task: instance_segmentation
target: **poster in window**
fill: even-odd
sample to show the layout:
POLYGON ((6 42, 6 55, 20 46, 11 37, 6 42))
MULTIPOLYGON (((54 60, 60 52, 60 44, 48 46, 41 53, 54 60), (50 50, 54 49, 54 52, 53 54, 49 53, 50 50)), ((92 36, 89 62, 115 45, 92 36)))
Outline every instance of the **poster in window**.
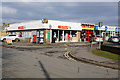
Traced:
POLYGON ((40 43, 43 43, 44 41, 44 39, 42 38, 40 38, 40 43))
POLYGON ((44 37, 44 31, 40 31, 40 37, 44 37))

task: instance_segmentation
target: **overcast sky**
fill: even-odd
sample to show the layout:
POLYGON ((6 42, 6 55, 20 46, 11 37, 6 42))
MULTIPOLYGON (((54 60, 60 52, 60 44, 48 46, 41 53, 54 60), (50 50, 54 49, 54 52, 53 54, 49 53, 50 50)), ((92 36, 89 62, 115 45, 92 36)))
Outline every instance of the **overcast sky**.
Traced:
POLYGON ((2 21, 0 25, 1 27, 2 23, 2 22, 9 23, 22 22, 26 21, 39 20, 43 18, 46 18, 52 20, 68 21, 84 23, 99 23, 97 22, 102 21, 104 25, 118 25, 118 3, 116 2, 2 2, 0 6, 1 8, 2 6, 2 10, 0 14, 2 14, 2 21))

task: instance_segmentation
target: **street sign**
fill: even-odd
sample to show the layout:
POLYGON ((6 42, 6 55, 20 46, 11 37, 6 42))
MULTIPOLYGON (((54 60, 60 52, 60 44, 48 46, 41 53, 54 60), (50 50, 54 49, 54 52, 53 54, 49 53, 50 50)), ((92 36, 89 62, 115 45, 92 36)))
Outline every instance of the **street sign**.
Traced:
POLYGON ((107 26, 105 26, 105 31, 107 31, 107 26))
POLYGON ((96 30, 98 30, 98 26, 94 26, 96 27, 96 30))

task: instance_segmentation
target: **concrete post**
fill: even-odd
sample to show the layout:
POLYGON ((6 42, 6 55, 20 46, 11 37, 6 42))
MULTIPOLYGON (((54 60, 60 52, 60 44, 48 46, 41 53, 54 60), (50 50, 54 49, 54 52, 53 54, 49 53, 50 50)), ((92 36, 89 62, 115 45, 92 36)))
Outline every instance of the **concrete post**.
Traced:
POLYGON ((59 41, 59 29, 58 31, 58 43, 59 41))
POLYGON ((63 35, 62 41, 64 41, 64 29, 63 32, 62 36, 63 35))
POLYGON ((71 32, 70 30, 70 42, 71 40, 71 36, 72 38, 71 32))
POLYGON ((50 43, 52 43, 52 30, 50 30, 50 43))
POLYGON ((78 41, 78 30, 77 32, 77 43, 78 41))

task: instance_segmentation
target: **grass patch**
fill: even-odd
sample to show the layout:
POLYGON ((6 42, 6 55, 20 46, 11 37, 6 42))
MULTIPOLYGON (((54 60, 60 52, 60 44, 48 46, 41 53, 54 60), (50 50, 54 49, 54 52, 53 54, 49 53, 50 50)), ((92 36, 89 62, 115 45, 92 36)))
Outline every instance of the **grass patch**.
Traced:
POLYGON ((119 60, 120 60, 120 55, 115 54, 110 52, 100 50, 94 49, 92 50, 92 54, 106 58, 110 59, 119 60))

